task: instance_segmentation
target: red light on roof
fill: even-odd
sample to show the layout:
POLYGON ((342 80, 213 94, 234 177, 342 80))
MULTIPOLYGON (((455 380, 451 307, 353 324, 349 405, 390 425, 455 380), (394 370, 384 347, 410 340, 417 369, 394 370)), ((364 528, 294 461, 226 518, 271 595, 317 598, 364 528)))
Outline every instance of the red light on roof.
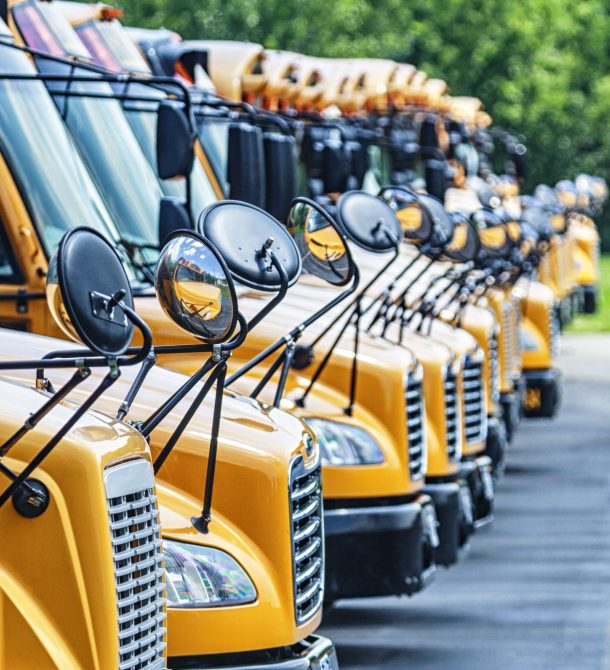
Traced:
POLYGON ((123 18, 124 14, 123 10, 119 8, 111 7, 101 7, 99 17, 101 20, 108 21, 123 18))

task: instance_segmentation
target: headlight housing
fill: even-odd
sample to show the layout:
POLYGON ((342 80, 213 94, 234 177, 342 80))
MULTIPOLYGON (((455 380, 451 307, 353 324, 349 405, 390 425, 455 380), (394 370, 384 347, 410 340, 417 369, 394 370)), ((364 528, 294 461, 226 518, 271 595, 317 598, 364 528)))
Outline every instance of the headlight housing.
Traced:
POLYGON ((364 430, 351 425, 317 418, 308 418, 304 420, 316 435, 320 451, 322 464, 340 466, 379 464, 385 460, 383 452, 375 440, 364 430))
POLYGON ((227 553, 211 547, 166 540, 163 544, 168 606, 178 608, 202 608, 246 604, 256 600, 257 594, 253 583, 242 567, 227 553))

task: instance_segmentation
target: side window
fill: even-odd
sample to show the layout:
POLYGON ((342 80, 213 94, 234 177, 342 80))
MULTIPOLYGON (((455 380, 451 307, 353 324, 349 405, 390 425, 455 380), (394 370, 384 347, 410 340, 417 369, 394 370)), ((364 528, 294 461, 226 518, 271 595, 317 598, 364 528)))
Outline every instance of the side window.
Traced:
POLYGON ((10 243, 2 220, 0 218, 0 284, 16 284, 23 283, 24 279, 21 271, 10 243))

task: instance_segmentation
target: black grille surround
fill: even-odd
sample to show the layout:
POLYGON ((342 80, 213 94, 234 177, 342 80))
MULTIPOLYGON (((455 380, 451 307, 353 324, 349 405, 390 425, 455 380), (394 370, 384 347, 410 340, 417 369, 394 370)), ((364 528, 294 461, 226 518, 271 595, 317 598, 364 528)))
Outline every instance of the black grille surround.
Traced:
POLYGON ((465 442, 470 445, 485 440, 487 435, 487 416, 485 410, 483 377, 483 366, 481 362, 475 360, 472 356, 468 355, 465 360, 463 372, 463 414, 465 442))
POLYGON ((410 478, 414 481, 421 479, 425 475, 426 464, 425 421, 425 411, 421 372, 412 371, 407 376, 404 388, 407 449, 408 453, 408 462, 410 478))
POLYGON ((295 617, 297 625, 301 625, 313 617, 322 606, 324 595, 324 546, 323 507, 321 481, 321 467, 319 463, 313 468, 306 470, 303 458, 299 456, 291 462, 289 493, 293 567, 293 582, 295 617))
POLYGON ((461 436, 460 415, 458 385, 456 375, 448 368, 445 375, 444 384, 445 422, 445 429, 447 456, 449 461, 454 462, 461 458, 461 436))

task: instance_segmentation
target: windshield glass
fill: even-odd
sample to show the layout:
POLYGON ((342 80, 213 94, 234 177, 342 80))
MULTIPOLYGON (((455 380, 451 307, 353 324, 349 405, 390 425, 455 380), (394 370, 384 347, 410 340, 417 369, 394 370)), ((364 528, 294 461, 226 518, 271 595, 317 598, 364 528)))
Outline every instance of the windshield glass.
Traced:
MULTIPOLYGON (((76 31, 87 47, 94 62, 102 67, 116 71, 151 73, 149 69, 117 19, 112 21, 91 21, 76 27, 76 31)), ((156 104, 142 101, 125 101, 122 106, 128 121, 156 175, 156 104)), ((217 199, 212 185, 199 161, 194 161, 191 177, 191 214, 195 219, 202 210, 217 199)), ((161 180, 161 187, 164 195, 186 199, 186 184, 184 179, 161 180)), ((128 92, 145 97, 156 97, 160 100, 166 97, 162 92, 151 87, 137 84, 129 86, 128 92)), ((123 86, 118 85, 114 88, 125 90, 123 86)))
POLYGON ((229 124, 226 119, 214 119, 213 117, 197 115, 197 130, 198 138, 213 169, 216 177, 225 195, 228 195, 227 168, 228 162, 228 130, 229 124))
MULTIPOLYGON (((5 81, 0 76, 0 149, 19 188, 48 256, 53 254, 62 235, 69 229, 84 225, 95 228, 109 238, 116 239, 117 233, 107 212, 43 84, 37 81, 5 81)), ((0 43, 0 72, 33 74, 34 70, 25 54, 0 43)))

